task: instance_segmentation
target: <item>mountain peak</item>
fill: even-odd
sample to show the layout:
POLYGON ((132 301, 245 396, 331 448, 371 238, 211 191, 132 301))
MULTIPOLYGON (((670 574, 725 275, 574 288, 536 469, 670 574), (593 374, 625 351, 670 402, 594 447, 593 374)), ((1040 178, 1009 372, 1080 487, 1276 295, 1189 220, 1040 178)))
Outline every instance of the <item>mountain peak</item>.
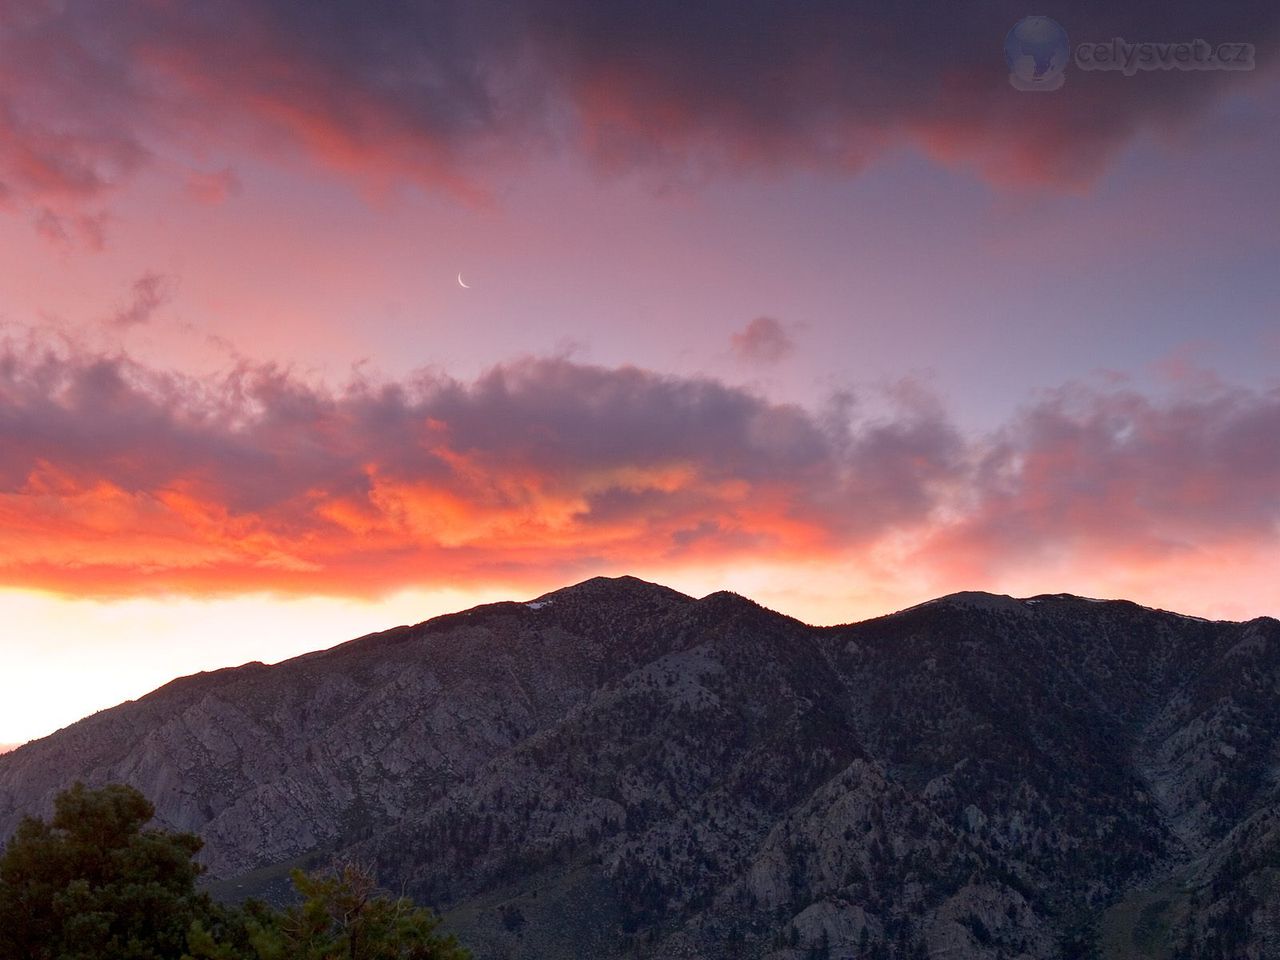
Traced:
POLYGON ((1023 602, 1007 595, 990 593, 981 591, 962 591, 947 595, 912 606, 897 612, 900 614, 935 606, 946 606, 995 612, 1013 612, 1021 614, 1027 613, 1023 602))
POLYGON ((647 598, 691 602, 692 598, 668 587, 629 575, 616 577, 596 576, 580 582, 539 596, 532 602, 541 604, 567 599, 583 599, 595 601, 613 599, 628 599, 647 598))

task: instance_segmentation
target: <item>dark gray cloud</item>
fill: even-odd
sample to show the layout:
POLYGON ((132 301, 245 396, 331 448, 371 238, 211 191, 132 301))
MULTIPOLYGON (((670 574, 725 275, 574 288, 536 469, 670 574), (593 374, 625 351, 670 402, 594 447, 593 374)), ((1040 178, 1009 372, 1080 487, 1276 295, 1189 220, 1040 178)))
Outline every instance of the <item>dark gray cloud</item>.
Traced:
MULTIPOLYGON (((231 0, 218 4, 33 0, 0 8, 0 198, 64 218, 101 199, 146 162, 154 145, 172 142, 304 155, 364 178, 412 180, 464 191, 483 184, 485 161, 571 144, 610 165, 664 164, 771 169, 798 165, 855 168, 890 144, 913 143, 948 161, 971 165, 992 178, 1078 182, 1094 176, 1114 150, 1142 129, 1181 126, 1224 91, 1252 79, 1236 73, 1170 72, 1131 77, 1075 70, 1058 95, 1030 97, 1009 88, 1002 56, 1002 39, 1026 9, 1005 0, 973 4, 746 0, 611 2, 603 0, 358 0, 231 0)), ((1189 0, 1116 4, 1093 0, 1052 11, 1074 40, 1205 40, 1254 43, 1262 70, 1269 67, 1280 24, 1280 9, 1273 3, 1206 4, 1189 0)))

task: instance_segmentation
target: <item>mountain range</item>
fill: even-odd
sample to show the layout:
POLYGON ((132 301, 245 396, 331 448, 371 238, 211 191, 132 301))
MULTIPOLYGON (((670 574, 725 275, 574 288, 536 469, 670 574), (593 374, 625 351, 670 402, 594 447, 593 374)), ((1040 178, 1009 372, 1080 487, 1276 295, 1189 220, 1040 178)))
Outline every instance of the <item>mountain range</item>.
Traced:
POLYGON ((288 870, 348 858, 372 865, 385 885, 434 905, 481 960, 704 958, 708 960, 1077 960, 1268 959, 1280 954, 1280 621, 1212 622, 1122 602, 1052 594, 1024 599, 962 592, 860 624, 814 628, 725 591, 698 599, 630 577, 594 579, 529 601, 493 604, 395 629, 271 666, 256 663, 184 678, 0 757, 0 837, 8 837, 24 814, 47 814, 55 794, 72 783, 130 782, 156 803, 160 824, 201 834, 210 887, 220 898, 283 897, 288 870))

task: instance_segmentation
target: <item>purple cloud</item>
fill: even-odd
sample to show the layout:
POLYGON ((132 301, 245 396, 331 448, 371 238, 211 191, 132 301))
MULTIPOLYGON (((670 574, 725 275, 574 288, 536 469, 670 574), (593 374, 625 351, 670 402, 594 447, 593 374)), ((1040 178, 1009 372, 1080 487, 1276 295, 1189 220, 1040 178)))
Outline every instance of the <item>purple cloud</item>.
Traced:
POLYGON ((779 321, 770 317, 763 316, 752 320, 743 330, 732 334, 730 342, 735 355, 740 359, 751 362, 776 363, 794 351, 794 342, 779 321))
POLYGON ((633 4, 580 0, 440 0, 411 4, 227 0, 213 17, 200 3, 11 3, 0 11, 0 198, 11 207, 59 218, 85 213, 145 165, 158 145, 213 147, 306 158, 373 182, 401 180, 464 191, 482 188, 486 163, 573 144, 609 166, 664 164, 772 170, 800 165, 855 170, 889 146, 913 144, 945 162, 971 166, 989 178, 1079 184, 1096 175, 1115 151, 1143 130, 1178 128, 1222 95, 1269 71, 1280 20, 1276 5, 1257 1, 1218 7, 1195 2, 1085 3, 1059 15, 1071 39, 1181 39, 1254 43, 1260 54, 1255 73, 1172 72, 1138 79, 1076 69, 1061 96, 1022 96, 1007 83, 1001 41, 1026 8, 992 0, 978 4, 835 4, 820 0, 750 5, 726 0, 633 4))

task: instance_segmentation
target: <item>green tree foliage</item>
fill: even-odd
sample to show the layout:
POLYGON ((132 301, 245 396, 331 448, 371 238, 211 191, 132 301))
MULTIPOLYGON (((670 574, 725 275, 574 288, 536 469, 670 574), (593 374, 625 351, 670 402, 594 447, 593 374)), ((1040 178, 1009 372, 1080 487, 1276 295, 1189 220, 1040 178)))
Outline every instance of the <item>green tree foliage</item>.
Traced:
POLYGON ((218 906, 195 888, 201 869, 193 860, 202 843, 193 835, 143 828, 155 812, 150 803, 131 787, 113 786, 94 791, 79 784, 57 798, 53 820, 25 819, 0 858, 0 958, 28 960, 412 960, 468 960, 469 954, 451 937, 438 933, 440 921, 432 912, 405 899, 379 893, 371 871, 352 864, 316 877, 296 871, 293 878, 301 902, 280 912, 257 902, 233 909, 218 906))
POLYGON ((39 960, 172 960, 183 953, 189 928, 196 919, 218 927, 217 908, 194 887, 201 868, 192 861, 202 844, 195 835, 143 829, 155 810, 139 792, 120 785, 92 791, 79 784, 56 798, 53 820, 24 819, 0 859, 0 956, 39 960))
POLYGON ((197 925, 191 938, 194 960, 313 960, 468 960, 469 954, 451 937, 442 936, 436 931, 441 921, 430 911, 404 898, 391 898, 378 892, 371 872, 350 863, 327 874, 312 876, 295 870, 292 880, 303 901, 279 914, 260 914, 247 920, 249 951, 242 953, 217 942, 197 925))

